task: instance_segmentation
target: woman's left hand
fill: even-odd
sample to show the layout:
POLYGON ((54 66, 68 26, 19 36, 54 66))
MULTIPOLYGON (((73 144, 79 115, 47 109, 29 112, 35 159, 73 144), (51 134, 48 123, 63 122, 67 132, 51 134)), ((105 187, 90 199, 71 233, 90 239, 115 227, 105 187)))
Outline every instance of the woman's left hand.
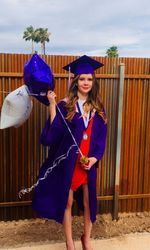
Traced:
POLYGON ((98 160, 94 157, 89 157, 88 160, 89 160, 88 164, 84 165, 82 165, 82 168, 85 170, 90 170, 90 169, 97 161, 98 160))

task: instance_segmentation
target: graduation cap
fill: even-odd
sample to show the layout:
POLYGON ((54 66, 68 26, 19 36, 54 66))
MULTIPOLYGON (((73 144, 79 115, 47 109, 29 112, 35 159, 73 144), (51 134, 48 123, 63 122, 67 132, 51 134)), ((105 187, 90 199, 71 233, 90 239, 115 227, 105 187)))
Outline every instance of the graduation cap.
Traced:
POLYGON ((95 70, 105 65, 103 65, 103 64, 85 55, 82 56, 74 61, 63 67, 63 69, 64 69, 74 74, 75 78, 77 75, 86 74, 93 74, 95 70))

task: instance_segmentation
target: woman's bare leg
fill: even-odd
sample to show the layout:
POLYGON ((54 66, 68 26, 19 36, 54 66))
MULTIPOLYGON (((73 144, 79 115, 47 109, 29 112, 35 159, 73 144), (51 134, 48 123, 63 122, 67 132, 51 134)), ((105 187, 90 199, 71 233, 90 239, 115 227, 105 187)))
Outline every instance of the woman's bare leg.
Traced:
POLYGON ((67 206, 65 210, 63 223, 64 231, 66 239, 67 249, 70 250, 75 250, 74 245, 73 239, 72 236, 72 215, 71 215, 73 200, 73 192, 70 188, 69 194, 67 206))
POLYGON ((92 227, 92 223, 90 217, 89 199, 88 185, 83 185, 83 196, 84 212, 84 236, 83 238, 84 244, 87 250, 91 250, 92 249, 90 243, 90 239, 92 227))

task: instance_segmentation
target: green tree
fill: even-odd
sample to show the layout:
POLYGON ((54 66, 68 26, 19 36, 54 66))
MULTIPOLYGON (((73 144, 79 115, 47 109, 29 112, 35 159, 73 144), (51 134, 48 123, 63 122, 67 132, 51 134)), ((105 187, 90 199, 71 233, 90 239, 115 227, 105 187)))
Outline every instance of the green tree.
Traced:
POLYGON ((112 46, 108 49, 107 49, 106 53, 108 57, 118 57, 119 55, 117 46, 112 46))
POLYGON ((32 43, 32 55, 35 51, 34 50, 34 42, 38 42, 37 35, 37 30, 34 30, 33 26, 29 25, 31 26, 27 27, 23 34, 23 39, 25 39, 25 41, 30 41, 31 39, 32 43))
POLYGON ((40 42, 41 44, 43 54, 45 55, 45 43, 50 41, 49 37, 51 34, 52 33, 48 32, 48 28, 39 28, 37 29, 36 30, 37 38, 37 42, 40 42))

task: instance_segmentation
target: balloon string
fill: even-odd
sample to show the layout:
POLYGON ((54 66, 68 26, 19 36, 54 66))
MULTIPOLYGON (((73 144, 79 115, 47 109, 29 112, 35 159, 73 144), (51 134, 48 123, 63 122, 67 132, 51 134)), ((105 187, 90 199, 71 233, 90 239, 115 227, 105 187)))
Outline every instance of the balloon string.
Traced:
MULTIPOLYGON (((69 127, 63 115, 58 106, 57 104, 57 108, 66 126, 74 142, 78 149, 80 154, 81 154, 82 157, 83 155, 83 154, 79 147, 77 142, 76 141, 76 140, 69 127)), ((29 92, 28 91, 28 95, 33 96, 44 96, 48 95, 44 92, 42 92, 38 94, 33 93, 29 92)), ((5 93, 9 93, 11 92, 5 91, 0 91, 1 92, 5 93)))
MULTIPOLYGON (((74 145, 71 145, 67 152, 67 153, 64 154, 56 158, 53 163, 52 166, 49 167, 46 171, 43 177, 39 178, 36 183, 34 183, 31 187, 25 188, 20 190, 18 196, 19 194, 19 198, 23 197, 21 196, 27 193, 30 193, 35 187, 39 185, 40 181, 41 181, 45 180, 52 171, 61 161, 66 159, 68 156, 70 152, 73 147, 76 147, 76 145, 72 144, 74 145)), ((78 150, 75 152, 78 153, 78 150)))
MULTIPOLYGON (((83 154, 78 145, 78 143, 77 143, 75 138, 74 135, 73 135, 71 130, 68 125, 61 111, 58 106, 57 104, 56 106, 66 126, 74 142, 78 149, 80 154, 81 154, 82 157, 83 155, 83 154)), ((28 95, 34 96, 32 95, 39 96, 46 96, 46 93, 44 92, 42 92, 38 94, 33 93, 29 92, 28 91, 28 95)), ((1 92, 5 93, 9 93, 11 92, 5 91, 0 91, 1 92)), ((18 95, 20 92, 19 90, 18 95)))
POLYGON ((0 93, 11 93, 11 91, 0 91, 0 93))
MULTIPOLYGON (((29 92, 31 93, 28 92, 28 95, 31 96, 46 96, 46 93, 45 92, 41 92, 40 94, 33 93, 29 92)), ((7 93, 8 94, 12 92, 13 91, 0 91, 0 93, 7 93)))
POLYGON ((79 152, 81 155, 82 157, 83 155, 83 154, 80 148, 79 147, 79 146, 73 134, 72 133, 72 132, 67 123, 61 111, 58 106, 57 104, 56 106, 66 126, 70 134, 71 135, 74 142, 77 147, 79 152))
MULTIPOLYGON (((31 187, 20 190, 19 194, 19 198, 20 198, 26 193, 28 193, 32 191, 32 189, 33 189, 38 185, 40 181, 46 179, 48 175, 60 162, 61 161, 67 158, 69 153, 72 148, 72 147, 76 146, 78 150, 77 149, 77 153, 80 153, 82 157, 83 155, 83 154, 80 148, 79 147, 77 142, 73 134, 72 133, 72 132, 67 123, 61 111, 58 106, 57 104, 56 106, 67 128, 75 144, 70 147, 66 154, 60 156, 56 158, 56 160, 54 161, 52 166, 48 168, 46 172, 45 173, 44 177, 40 178, 36 183, 31 186, 31 187)), ((44 92, 39 93, 41 94, 29 93, 28 91, 28 95, 34 96, 32 95, 39 96, 46 96, 46 93, 44 92)), ((1 92, 5 93, 9 93, 11 92, 5 91, 0 91, 1 92)), ((16 95, 20 94, 20 91, 16 94, 16 95)))
POLYGON ((50 166, 47 170, 44 175, 44 177, 38 179, 38 181, 30 187, 29 188, 25 188, 19 191, 19 198, 21 198, 23 194, 30 193, 38 184, 39 186, 39 182, 45 180, 52 171, 57 165, 59 165, 60 162, 68 157, 70 151, 73 147, 77 147, 77 149, 76 153, 80 153, 82 157, 83 155, 83 154, 77 143, 75 138, 64 117, 61 111, 58 106, 57 104, 56 106, 67 128, 72 137, 73 140, 75 144, 71 145, 68 151, 64 154, 56 158, 52 165, 53 166, 50 166))

